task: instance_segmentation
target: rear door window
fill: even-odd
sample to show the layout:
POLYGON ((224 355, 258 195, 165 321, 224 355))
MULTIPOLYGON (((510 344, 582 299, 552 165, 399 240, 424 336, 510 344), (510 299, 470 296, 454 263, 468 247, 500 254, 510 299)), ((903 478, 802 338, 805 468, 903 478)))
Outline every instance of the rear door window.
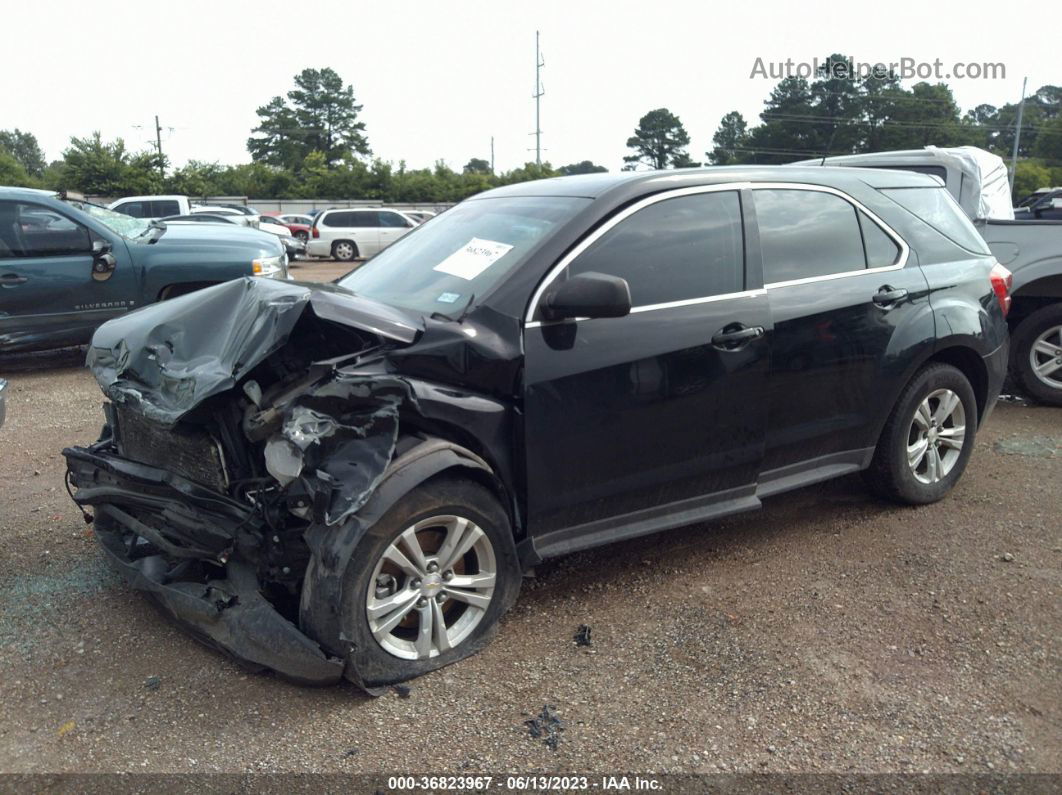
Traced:
POLYGON ((180 213, 179 203, 175 200, 157 200, 152 202, 152 217, 163 217, 180 213))
POLYGON ((768 285, 826 276, 865 269, 866 259, 860 225, 855 206, 839 196, 827 192, 794 188, 773 188, 753 190, 763 260, 764 282, 768 285))
POLYGON ((356 211, 349 214, 352 217, 349 226, 356 228, 377 228, 380 226, 379 215, 378 211, 356 211))
POLYGON ((604 234, 572 262, 568 269, 569 277, 591 271, 622 277, 629 284, 632 308, 739 292, 744 289, 744 247, 740 200, 736 190, 696 194, 659 201, 626 218, 604 234))

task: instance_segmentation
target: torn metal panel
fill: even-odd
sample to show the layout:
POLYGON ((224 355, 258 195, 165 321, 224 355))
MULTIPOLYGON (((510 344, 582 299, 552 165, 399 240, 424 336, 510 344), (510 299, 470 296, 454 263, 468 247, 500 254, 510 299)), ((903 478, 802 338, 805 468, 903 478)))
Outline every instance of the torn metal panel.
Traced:
POLYGON ((418 321, 395 309, 357 297, 341 288, 313 286, 250 277, 231 281, 142 309, 103 324, 94 335, 86 361, 106 395, 116 403, 134 406, 147 417, 169 428, 204 400, 232 388, 257 365, 284 346, 308 306, 321 318, 372 333, 377 338, 407 344, 419 334, 418 321))
MULTIPOLYGON (((398 377, 339 372, 296 398, 280 413, 278 430, 265 442, 266 469, 289 494, 289 509, 298 515, 329 527, 342 523, 364 504, 383 475, 392 457, 398 437, 400 405, 416 406, 408 382, 398 377)), ((245 426, 259 424, 253 415, 245 419, 245 426)))
POLYGON ((199 583, 169 579, 170 567, 163 555, 152 555, 133 560, 127 554, 127 539, 116 521, 105 516, 96 521, 96 533, 112 564, 134 588, 147 592, 170 617, 208 645, 227 653, 256 670, 269 669, 300 683, 319 685, 335 684, 343 677, 343 661, 324 653, 319 646, 279 613, 260 593, 256 574, 244 564, 230 562, 225 577, 199 583))

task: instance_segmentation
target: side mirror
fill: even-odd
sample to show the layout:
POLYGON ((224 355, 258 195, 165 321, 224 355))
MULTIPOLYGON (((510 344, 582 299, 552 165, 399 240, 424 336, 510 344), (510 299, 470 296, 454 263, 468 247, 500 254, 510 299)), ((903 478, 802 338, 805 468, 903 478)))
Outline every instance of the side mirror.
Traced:
POLYGON ((629 287, 625 279, 596 272, 587 272, 571 278, 546 293, 541 303, 544 320, 559 320, 571 318, 601 318, 626 316, 630 313, 631 303, 629 287))
POLYGON ((95 239, 92 243, 92 254, 93 258, 92 267, 92 278, 96 281, 105 281, 110 278, 116 267, 117 261, 112 252, 112 245, 107 241, 99 239, 95 239))

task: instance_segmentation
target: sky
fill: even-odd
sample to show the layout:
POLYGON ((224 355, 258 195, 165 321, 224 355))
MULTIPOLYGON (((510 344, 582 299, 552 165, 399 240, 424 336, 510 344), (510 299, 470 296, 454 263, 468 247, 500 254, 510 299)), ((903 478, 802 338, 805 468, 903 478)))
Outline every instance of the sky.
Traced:
POLYGON ((535 31, 540 30, 543 56, 541 114, 543 159, 558 165, 589 159, 618 171, 637 120, 650 109, 666 107, 679 116, 691 136, 690 155, 701 161, 723 114, 737 109, 753 124, 776 80, 750 77, 757 60, 807 62, 839 51, 866 63, 941 60, 947 72, 953 63, 1004 63, 1006 79, 949 79, 961 108, 1018 101, 1024 75, 1032 92, 1042 84, 1062 84, 1056 32, 1062 27, 1062 3, 1042 2, 1015 14, 1016 6, 972 0, 945 14, 927 2, 851 3, 772 0, 739 3, 597 0, 379 2, 188 0, 162 5, 105 0, 74 4, 43 1, 7 6, 0 57, 5 98, 0 129, 19 128, 36 134, 48 160, 59 158, 70 138, 99 130, 106 140, 121 136, 133 151, 153 145, 155 113, 163 124, 163 151, 177 167, 190 159, 228 163, 250 162, 245 142, 257 120, 255 109, 291 89, 293 76, 305 67, 332 67, 354 88, 375 157, 424 168, 441 159, 458 170, 472 157, 489 158, 492 135, 499 172, 533 159, 535 31))

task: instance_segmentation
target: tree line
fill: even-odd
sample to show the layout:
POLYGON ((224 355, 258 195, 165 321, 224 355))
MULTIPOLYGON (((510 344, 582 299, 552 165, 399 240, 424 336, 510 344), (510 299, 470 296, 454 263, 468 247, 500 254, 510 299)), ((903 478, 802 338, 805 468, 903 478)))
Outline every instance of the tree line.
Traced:
MULTIPOLYGON (((31 132, 0 129, 0 184, 73 190, 103 196, 168 193, 196 196, 246 196, 257 199, 296 198, 355 198, 394 202, 455 202, 492 187, 545 177, 607 171, 589 159, 560 167, 531 163, 496 174, 487 160, 473 156, 459 172, 440 160, 433 167, 413 169, 374 157, 353 89, 332 69, 306 69, 295 76, 293 89, 257 108, 258 123, 246 143, 252 162, 233 166, 194 160, 174 170, 157 150, 131 151, 121 138, 106 142, 97 131, 86 137, 72 137, 60 160, 48 162, 31 132)), ((850 79, 835 67, 845 58, 836 54, 824 60, 814 80, 791 77, 780 80, 766 99, 757 125, 751 126, 737 110, 724 115, 704 157, 705 164, 769 164, 830 155, 937 146, 976 145, 1009 158, 1017 121, 1017 104, 979 106, 963 114, 947 85, 922 82, 905 89, 895 75, 886 71, 850 79)), ((1015 194, 1022 195, 1041 186, 1062 184, 1062 88, 1046 84, 1025 100, 1015 194)), ((691 139, 678 116, 665 107, 646 112, 628 140, 624 169, 693 167, 701 164, 688 153, 691 139)))

